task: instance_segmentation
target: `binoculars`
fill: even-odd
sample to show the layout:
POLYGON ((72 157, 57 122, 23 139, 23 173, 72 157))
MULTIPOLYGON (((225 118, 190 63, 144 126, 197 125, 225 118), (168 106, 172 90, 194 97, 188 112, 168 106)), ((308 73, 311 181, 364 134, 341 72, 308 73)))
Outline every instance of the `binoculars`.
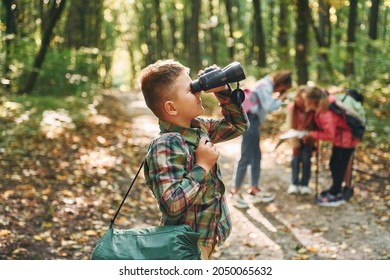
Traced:
POLYGON ((239 62, 234 62, 224 67, 226 68, 221 69, 217 67, 212 67, 206 68, 202 74, 200 75, 198 79, 192 82, 190 86, 191 88, 191 92, 194 93, 202 91, 206 91, 210 89, 229 84, 229 83, 238 82, 246 78, 244 71, 239 62))

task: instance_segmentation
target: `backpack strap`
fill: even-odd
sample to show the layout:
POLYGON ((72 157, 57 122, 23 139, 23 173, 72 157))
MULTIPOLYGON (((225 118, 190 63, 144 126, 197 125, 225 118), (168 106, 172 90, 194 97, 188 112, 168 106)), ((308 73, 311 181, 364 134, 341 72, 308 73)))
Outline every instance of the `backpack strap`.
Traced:
POLYGON ((144 164, 145 160, 144 158, 138 170, 129 187, 124 197, 115 214, 113 218, 110 223, 110 227, 112 227, 123 205, 129 193, 133 186, 135 181, 139 174, 144 164))

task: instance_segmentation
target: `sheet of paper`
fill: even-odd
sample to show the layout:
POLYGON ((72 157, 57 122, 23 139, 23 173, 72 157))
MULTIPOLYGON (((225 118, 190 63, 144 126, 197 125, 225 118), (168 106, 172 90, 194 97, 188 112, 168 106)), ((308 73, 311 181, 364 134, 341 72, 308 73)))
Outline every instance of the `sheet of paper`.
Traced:
POLYGON ((288 131, 279 136, 279 139, 284 139, 297 138, 301 138, 309 133, 308 132, 308 131, 303 130, 303 131, 293 129, 289 129, 288 131))

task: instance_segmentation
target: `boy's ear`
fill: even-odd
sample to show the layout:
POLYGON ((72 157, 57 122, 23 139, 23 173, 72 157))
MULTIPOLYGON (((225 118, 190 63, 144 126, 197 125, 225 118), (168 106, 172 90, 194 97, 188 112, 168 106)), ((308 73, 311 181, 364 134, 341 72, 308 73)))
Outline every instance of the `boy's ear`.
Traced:
POLYGON ((164 109, 167 114, 172 116, 177 115, 178 112, 177 111, 175 105, 173 101, 166 101, 164 104, 164 109))

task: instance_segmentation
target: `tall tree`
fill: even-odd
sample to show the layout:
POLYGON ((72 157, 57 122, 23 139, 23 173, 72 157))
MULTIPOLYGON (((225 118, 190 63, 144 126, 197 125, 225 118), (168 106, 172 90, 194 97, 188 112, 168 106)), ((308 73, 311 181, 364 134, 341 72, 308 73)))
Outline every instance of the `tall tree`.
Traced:
POLYGON ((176 37, 177 25, 176 21, 177 13, 176 9, 175 4, 176 3, 172 2, 169 10, 167 16, 170 30, 169 35, 170 33, 170 43, 171 47, 170 52, 173 56, 175 56, 179 54, 177 47, 177 39, 176 37))
POLYGON ((354 68, 354 57, 355 41, 356 21, 358 13, 358 1, 356 0, 350 0, 349 13, 348 23, 347 38, 347 49, 348 57, 345 63, 345 75, 352 75, 355 73, 354 68))
POLYGON ((56 1, 51 1, 51 5, 52 4, 47 16, 48 20, 46 27, 43 34, 42 41, 40 48, 34 60, 33 66, 31 71, 27 79, 25 87, 23 91, 25 93, 30 93, 34 87, 35 83, 40 71, 46 55, 47 51, 49 47, 54 28, 61 15, 66 3, 66 0, 58 0, 56 1))
POLYGON ((307 59, 308 51, 308 31, 310 12, 308 4, 308 0, 297 0, 296 3, 297 16, 296 21, 296 31, 295 35, 296 47, 296 51, 295 64, 298 77, 298 85, 306 84, 309 79, 308 64, 308 57, 307 59))
MULTIPOLYGON (((5 7, 6 12, 5 17, 5 23, 6 27, 5 34, 6 32, 5 41, 5 52, 4 56, 3 75, 6 78, 8 78, 10 59, 11 54, 12 50, 12 40, 13 42, 17 32, 14 12, 15 6, 16 6, 13 0, 3 0, 3 3, 5 7)), ((10 80, 8 80, 5 84, 6 88, 10 88, 10 80)))
POLYGON ((226 13, 228 21, 229 31, 229 36, 227 44, 229 56, 230 60, 233 60, 235 51, 234 48, 234 37, 233 32, 234 34, 233 19, 233 5, 232 0, 225 0, 226 13))
POLYGON ((265 36, 267 39, 267 45, 272 45, 272 42, 274 38, 275 28, 275 20, 276 22, 275 16, 275 12, 276 0, 268 0, 267 3, 266 13, 268 16, 267 15, 266 31, 267 36, 265 36))
MULTIPOLYGON (((317 51, 320 61, 317 67, 318 73, 318 79, 323 82, 334 79, 334 73, 333 68, 328 56, 330 44, 330 40, 329 36, 324 36, 325 33, 321 33, 320 27, 317 27, 313 16, 310 9, 308 9, 308 17, 309 15, 308 21, 310 21, 310 25, 312 28, 319 48, 317 51), (322 71, 323 67, 327 70, 328 76, 325 75, 324 71, 322 71)), ((297 32, 299 32, 299 28, 297 26, 297 32)), ((327 21, 329 20, 324 20, 327 21)))
POLYGON ((209 41, 211 46, 210 50, 212 63, 219 65, 218 44, 219 39, 220 37, 218 31, 216 30, 219 24, 219 19, 216 13, 216 10, 213 4, 213 0, 210 0, 209 3, 210 18, 209 29, 208 36, 209 34, 209 41))
POLYGON ((148 1, 141 1, 147 3, 138 3, 136 0, 135 4, 142 10, 142 14, 140 15, 141 33, 139 34, 140 40, 140 44, 143 49, 142 51, 144 55, 144 66, 155 62, 157 59, 154 49, 155 51, 154 45, 155 41, 152 36, 153 24, 153 11, 152 7, 148 1))
POLYGON ((330 6, 329 1, 325 0, 319 0, 318 15, 318 29, 316 26, 312 18, 312 26, 317 37, 318 44, 320 48, 317 54, 320 59, 320 63, 317 64, 317 76, 320 81, 325 82, 327 81, 327 77, 325 74, 324 67, 327 67, 329 62, 327 57, 331 41, 331 37, 330 10, 330 6))
POLYGON ((288 42, 289 36, 288 27, 290 26, 288 23, 288 0, 280 0, 279 11, 279 18, 278 23, 279 27, 278 38, 278 47, 279 57, 281 62, 288 62, 289 55, 288 42))
POLYGON ((163 28, 162 17, 160 4, 160 0, 154 0, 153 3, 154 8, 155 12, 154 12, 156 19, 155 17, 156 25, 155 23, 156 33, 156 49, 155 47, 156 53, 156 57, 159 59, 166 56, 163 52, 164 46, 163 36, 162 32, 163 28))
POLYGON ((102 22, 103 22, 103 0, 89 0, 85 1, 71 0, 70 5, 69 12, 66 24, 66 33, 65 40, 68 47, 74 48, 78 49, 82 47, 98 47, 100 39, 102 22))
POLYGON ((319 7, 318 11, 319 17, 319 33, 325 46, 329 47, 330 46, 331 38, 331 34, 330 13, 330 5, 327 0, 319 0, 319 7))
POLYGON ((195 1, 191 1, 192 14, 191 15, 189 29, 190 27, 190 43, 188 47, 189 47, 189 62, 191 66, 191 68, 199 70, 202 68, 201 63, 201 58, 199 40, 199 23, 201 8, 201 0, 193 0, 195 1))
POLYGON ((255 54, 255 58, 258 62, 259 67, 265 67, 266 65, 266 48, 264 31, 262 18, 262 14, 261 1, 259 0, 253 0, 254 14, 254 48, 253 50, 255 54))
POLYGON ((373 40, 379 39, 378 38, 378 27, 379 7, 379 0, 372 0, 371 3, 369 22, 369 38, 373 40))

